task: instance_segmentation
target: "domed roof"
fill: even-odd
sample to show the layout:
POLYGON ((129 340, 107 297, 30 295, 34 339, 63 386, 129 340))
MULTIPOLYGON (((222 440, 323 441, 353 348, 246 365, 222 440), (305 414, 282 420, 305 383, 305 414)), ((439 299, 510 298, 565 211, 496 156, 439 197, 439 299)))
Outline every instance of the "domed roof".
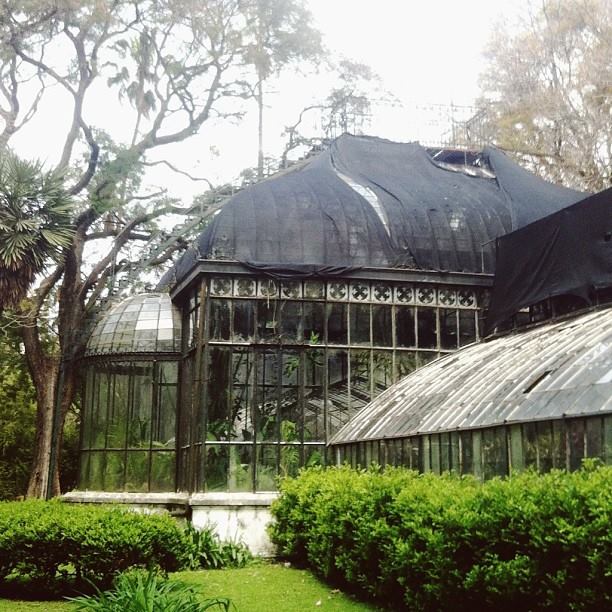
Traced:
POLYGON ((176 353, 180 352, 181 330, 180 310, 173 306, 168 295, 160 293, 151 293, 132 296, 115 305, 97 321, 88 342, 85 355, 90 356, 142 353, 176 353))
POLYGON ((612 307, 540 326, 469 346, 417 370, 386 390, 360 412, 330 440, 332 445, 355 441, 410 436, 420 434, 488 427, 497 425, 608 413, 612 412, 612 307))
POLYGON ((490 148, 471 158, 471 164, 463 166, 436 161, 418 144, 393 142, 372 137, 344 135, 333 142, 329 149, 297 167, 244 189, 229 200, 164 281, 169 284, 185 277, 199 259, 221 259, 237 261, 255 268, 324 273, 331 270, 360 267, 405 267, 426 270, 466 272, 493 272, 494 238, 582 199, 584 194, 550 184, 522 169, 498 150, 490 148))

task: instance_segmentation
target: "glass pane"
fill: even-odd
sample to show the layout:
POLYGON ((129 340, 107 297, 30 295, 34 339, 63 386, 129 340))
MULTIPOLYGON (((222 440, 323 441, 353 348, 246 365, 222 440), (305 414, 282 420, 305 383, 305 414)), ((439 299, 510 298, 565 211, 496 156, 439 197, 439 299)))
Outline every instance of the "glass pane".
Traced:
POLYGON ((532 468, 537 469, 537 437, 535 423, 526 423, 522 425, 523 453, 524 464, 525 468, 532 468))
POLYGON ((482 449, 484 469, 484 478, 487 479, 496 476, 502 476, 507 475, 507 445, 504 427, 497 427, 483 430, 483 436, 482 449))
POLYGON ((111 396, 110 389, 111 377, 108 371, 100 371, 95 379, 94 395, 95 407, 92 419, 92 448, 105 448, 106 444, 107 422, 107 415, 109 408, 109 403, 111 396))
POLYGON ((190 346, 194 346, 196 342, 197 338, 197 334, 199 321, 199 307, 195 308, 197 309, 191 311, 188 316, 188 337, 190 346))
POLYGON ((228 472, 228 491, 251 491, 253 488, 253 445, 229 445, 228 472))
POLYGON ((340 344, 344 345, 348 344, 347 319, 347 314, 348 310, 346 304, 338 303, 335 303, 326 305, 327 317, 327 324, 328 344, 340 344))
POLYGON ((540 472, 549 472, 552 468, 552 452, 553 448, 552 428, 550 422, 537 423, 536 427, 537 431, 538 457, 539 461, 538 468, 540 472))
POLYGON ((386 347, 392 347, 392 306, 376 305, 372 305, 372 322, 373 344, 377 346, 386 347))
POLYGON ((417 316, 418 334, 417 343, 420 348, 437 348, 437 335, 436 310, 432 308, 419 308, 417 311, 417 316))
POLYGON ((146 451, 129 451, 127 455, 127 466, 125 490, 133 492, 147 492, 149 488, 149 465, 150 453, 146 451))
POLYGON ((254 421, 252 413, 252 398, 255 369, 254 370, 255 354, 245 351, 234 351, 232 358, 232 382, 230 400, 231 416, 231 426, 229 437, 231 441, 252 441, 254 434, 254 421))
POLYGON ((153 447, 157 447, 174 448, 176 444, 176 398, 177 388, 175 384, 158 384, 158 401, 153 407, 153 447))
POLYGON ((403 460, 406 465, 406 460, 409 456, 409 466, 414 470, 418 470, 421 466, 421 442, 419 437, 414 437, 409 439, 409 453, 404 452, 403 460))
POLYGON ((564 421, 553 421, 553 439, 554 443, 553 450, 553 467, 562 469, 566 469, 566 427, 564 421))
POLYGON ((373 397, 375 397, 388 388, 393 382, 393 355, 391 351, 373 351, 372 355, 373 375, 373 397))
POLYGON ((408 375, 416 369, 416 353, 407 351, 396 351, 395 355, 396 381, 408 375))
MULTIPOLYGON (((275 445, 257 445, 257 452, 256 479, 256 491, 272 491, 276 490, 276 479, 278 474, 277 467, 279 448, 275 445)), ((291 458, 284 456, 290 465, 291 463, 291 458)), ((299 463, 299 454, 296 458, 296 462, 299 463)), ((291 473, 296 473, 297 470, 291 473)))
POLYGON ((591 417, 586 419, 586 441, 587 445, 586 452, 586 456, 593 458, 603 458, 603 436, 602 419, 599 417, 591 417))
POLYGON ((415 309, 411 307, 397 306, 395 311, 396 323, 395 329, 396 337, 396 346, 401 347, 416 347, 415 318, 415 309))
POLYGON ((327 408, 328 414, 328 437, 334 433, 348 420, 349 408, 349 400, 348 387, 349 377, 348 354, 348 350, 330 350, 328 353, 328 385, 329 383, 327 408))
POLYGON ((289 301, 281 302, 280 343, 294 344, 302 341, 304 336, 302 314, 302 304, 299 302, 289 301))
POLYGON ((325 447, 322 445, 304 445, 304 467, 314 467, 320 465, 324 465, 325 461, 325 447))
MULTIPOLYGON (((256 411, 255 415, 257 427, 256 437, 258 441, 277 441, 279 434, 278 412, 281 389, 279 377, 281 364, 280 353, 262 353, 258 355, 256 402, 256 411)), ((295 361, 289 364, 285 363, 284 368, 295 367, 297 372, 299 362, 295 361)))
POLYGON ((123 490, 124 472, 125 465, 124 454, 123 452, 107 452, 104 456, 104 486, 103 490, 108 491, 119 491, 123 490))
POLYGON ((450 309, 442 309, 439 311, 440 323, 440 345, 442 349, 455 349, 458 347, 457 332, 457 311, 450 309))
POLYGON ((421 351, 417 353, 418 357, 418 367, 422 367, 439 357, 439 353, 435 352, 429 352, 421 351))
POLYGON ((366 405, 371 399, 370 387, 371 373, 371 352, 368 350, 353 350, 350 351, 350 393, 351 399, 350 408, 351 416, 366 405))
POLYGON ((304 412, 303 423, 303 438, 305 442, 325 441, 325 416, 324 393, 325 359, 325 354, 322 349, 312 348, 303 352, 304 374, 303 407, 304 412))
POLYGON ((211 340, 226 341, 230 340, 230 322, 231 318, 230 305, 230 301, 222 299, 210 299, 210 330, 209 335, 211 340))
POLYGON ((431 466, 431 471, 436 474, 440 474, 441 467, 440 456, 440 436, 436 434, 429 436, 430 440, 431 466))
POLYGON ((461 464, 461 474, 472 474, 473 470, 473 454, 472 433, 468 431, 464 432, 460 432, 461 464))
POLYGON ((379 448, 379 444, 377 440, 369 443, 370 449, 371 449, 370 453, 370 457, 369 464, 373 463, 379 465, 381 464, 379 448))
POLYGON ((104 483, 104 457, 105 453, 101 452, 89 452, 89 463, 88 484, 86 488, 96 491, 101 491, 105 490, 104 483))
POLYGON ((513 425, 509 427, 510 442, 511 472, 520 471, 525 468, 525 464, 523 454, 523 445, 521 427, 520 425, 513 425))
POLYGON ((458 432, 450 432, 450 470, 456 473, 460 473, 459 448, 459 436, 458 432))
POLYGON ((227 445, 214 445, 206 444, 206 468, 204 477, 207 491, 227 491, 227 480, 229 469, 229 456, 231 447, 227 445))
POLYGON ((475 318, 478 311, 466 310, 459 310, 459 345, 464 346, 473 342, 476 340, 476 327, 475 318))
POLYGON ((175 480, 175 452, 160 451, 160 452, 152 452, 151 481, 150 491, 155 492, 166 492, 175 490, 174 480, 175 480))
POLYGON ((317 303, 305 302, 303 305, 304 320, 303 327, 303 336, 304 342, 312 344, 323 344, 324 340, 324 334, 325 308, 323 303, 317 303))
POLYGON ((279 424, 279 435, 281 441, 290 442, 300 441, 302 428, 303 384, 303 361, 302 353, 297 351, 284 351, 282 357, 282 381, 279 424))
POLYGON ((259 300, 257 303, 257 337, 259 342, 272 342, 278 340, 279 326, 279 303, 275 300, 259 300))
POLYGON ((141 448, 150 446, 151 438, 151 409, 153 402, 153 363, 135 363, 132 368, 133 380, 133 391, 132 402, 129 410, 128 423, 128 448, 141 448))
POLYGON ((241 300, 234 300, 233 305, 233 341, 238 342, 253 342, 255 333, 254 317, 255 304, 253 301, 241 300))
POLYGON ((421 437, 421 457, 422 461, 421 466, 421 470, 426 473, 431 471, 431 455, 430 440, 430 436, 426 435, 421 437))
POLYGON ((90 485, 89 476, 89 468, 90 452, 81 452, 79 456, 79 465, 78 488, 80 490, 91 489, 95 488, 90 485))
POLYGON ((580 419, 574 419, 567 422, 568 426, 569 444, 570 453, 569 462, 569 466, 570 470, 576 470, 581 467, 583 458, 585 457, 585 444, 584 439, 585 431, 584 420, 580 419))
POLYGON ((127 372, 129 372, 129 368, 122 366, 116 366, 122 373, 117 372, 111 379, 111 384, 109 401, 108 424, 106 448, 125 448, 126 442, 126 433, 128 413, 129 378, 127 372))
POLYGON ((472 431, 472 459, 473 471, 474 475, 478 478, 482 478, 483 472, 482 443, 482 431, 472 431))
POLYGON ((370 305, 366 304, 350 304, 350 345, 370 344, 370 305))
POLYGON ((229 440, 230 400, 232 377, 232 350, 228 348, 210 347, 210 357, 208 369, 207 401, 206 412, 207 418, 206 435, 207 441, 224 440, 229 440))
POLYGON ((83 400, 81 423, 82 432, 81 433, 81 449, 87 449, 91 447, 92 423, 93 423, 95 407, 94 401, 96 396, 95 383, 96 379, 94 367, 89 366, 86 370, 85 375, 85 392, 83 400))

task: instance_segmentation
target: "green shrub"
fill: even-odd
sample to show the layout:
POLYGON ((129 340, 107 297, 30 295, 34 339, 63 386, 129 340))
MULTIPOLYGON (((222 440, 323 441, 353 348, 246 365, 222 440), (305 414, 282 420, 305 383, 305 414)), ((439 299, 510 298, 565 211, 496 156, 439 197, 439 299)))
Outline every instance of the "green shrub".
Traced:
POLYGON ((158 567, 168 572, 188 567, 192 544, 182 528, 169 516, 131 512, 124 509, 91 505, 83 506, 67 505, 60 502, 25 501, 0 503, 0 584, 6 592, 7 587, 17 588, 22 584, 26 590, 37 590, 37 594, 60 594, 88 583, 103 587, 109 585, 115 575, 132 566, 158 567))
POLYGON ((227 598, 218 598, 202 600, 191 586, 178 581, 170 581, 155 570, 131 570, 119 575, 114 582, 114 588, 107 592, 97 591, 94 595, 71 598, 77 605, 77 611, 106 612, 202 612, 206 610, 219 610, 227 612, 233 607, 227 598))
POLYGON ((246 566, 252 559, 252 555, 246 545, 240 542, 228 541, 221 541, 212 527, 206 527, 198 530, 188 523, 185 532, 191 543, 189 566, 193 569, 217 569, 229 567, 236 568, 246 566))
POLYGON ((520 609, 581 610, 612 609, 612 467, 591 468, 570 474, 558 471, 543 476, 527 472, 505 480, 495 479, 483 484, 465 477, 422 475, 399 468, 358 471, 345 467, 305 470, 296 478, 282 480, 280 496, 271 509, 275 520, 269 531, 281 554, 299 564, 307 564, 323 576, 359 590, 382 601, 394 609, 425 610, 454 609, 516 610, 520 609))

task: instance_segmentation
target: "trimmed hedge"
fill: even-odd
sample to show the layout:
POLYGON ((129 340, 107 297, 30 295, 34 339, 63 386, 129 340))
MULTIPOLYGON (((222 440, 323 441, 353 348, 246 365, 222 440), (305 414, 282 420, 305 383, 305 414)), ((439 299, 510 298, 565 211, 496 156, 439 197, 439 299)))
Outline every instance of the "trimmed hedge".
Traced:
POLYGON ((372 596, 395 610, 597 610, 612 609, 612 467, 593 467, 572 473, 556 471, 543 475, 528 472, 506 479, 494 479, 483 484, 470 477, 422 475, 400 468, 360 471, 345 467, 303 470, 298 477, 281 481, 280 496, 271 509, 276 521, 269 528, 280 554, 299 564, 305 564, 324 577, 372 596))
POLYGON ((5 591, 36 590, 36 594, 61 594, 82 588, 89 583, 102 587, 108 586, 115 575, 130 567, 158 567, 165 571, 174 571, 188 567, 193 554, 193 543, 179 524, 169 516, 131 512, 124 509, 91 505, 83 506, 69 505, 56 501, 0 502, 0 587, 5 591))

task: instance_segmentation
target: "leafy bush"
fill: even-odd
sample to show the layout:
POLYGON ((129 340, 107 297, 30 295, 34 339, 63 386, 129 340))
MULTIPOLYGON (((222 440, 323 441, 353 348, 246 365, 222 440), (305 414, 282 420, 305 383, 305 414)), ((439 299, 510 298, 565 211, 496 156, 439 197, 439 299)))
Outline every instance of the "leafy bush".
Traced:
POLYGON ((269 531, 281 554, 299 564, 307 564, 323 576, 376 597, 394 609, 427 610, 509 610, 524 609, 587 610, 612 609, 611 573, 612 561, 612 467, 589 468, 570 474, 558 471, 543 475, 527 472, 504 480, 494 479, 483 484, 466 477, 423 475, 399 468, 359 471, 344 467, 326 469, 314 468, 282 481, 280 498, 271 506, 275 520, 269 531))
POLYGON ((189 523, 186 528, 186 533, 191 542, 189 566, 193 569, 217 569, 227 567, 245 567, 252 559, 252 555, 246 545, 240 542, 228 541, 221 541, 211 526, 203 529, 196 529, 189 523))
POLYGON ((69 506, 59 501, 0 502, 0 584, 5 591, 9 588, 18 590, 21 584, 26 591, 36 591, 36 595, 61 594, 90 583, 103 587, 109 585, 116 574, 132 566, 151 567, 155 566, 169 572, 188 567, 192 544, 182 528, 169 516, 137 513, 118 508, 94 506, 69 506))
POLYGON ((106 592, 98 591, 93 595, 71 598, 77 605, 77 611, 108 612, 202 612, 206 610, 219 610, 227 612, 233 608, 231 602, 225 598, 217 598, 202 600, 191 586, 178 581, 171 581, 160 575, 158 571, 151 569, 147 571, 141 570, 131 570, 121 574, 114 580, 114 588, 106 592))

